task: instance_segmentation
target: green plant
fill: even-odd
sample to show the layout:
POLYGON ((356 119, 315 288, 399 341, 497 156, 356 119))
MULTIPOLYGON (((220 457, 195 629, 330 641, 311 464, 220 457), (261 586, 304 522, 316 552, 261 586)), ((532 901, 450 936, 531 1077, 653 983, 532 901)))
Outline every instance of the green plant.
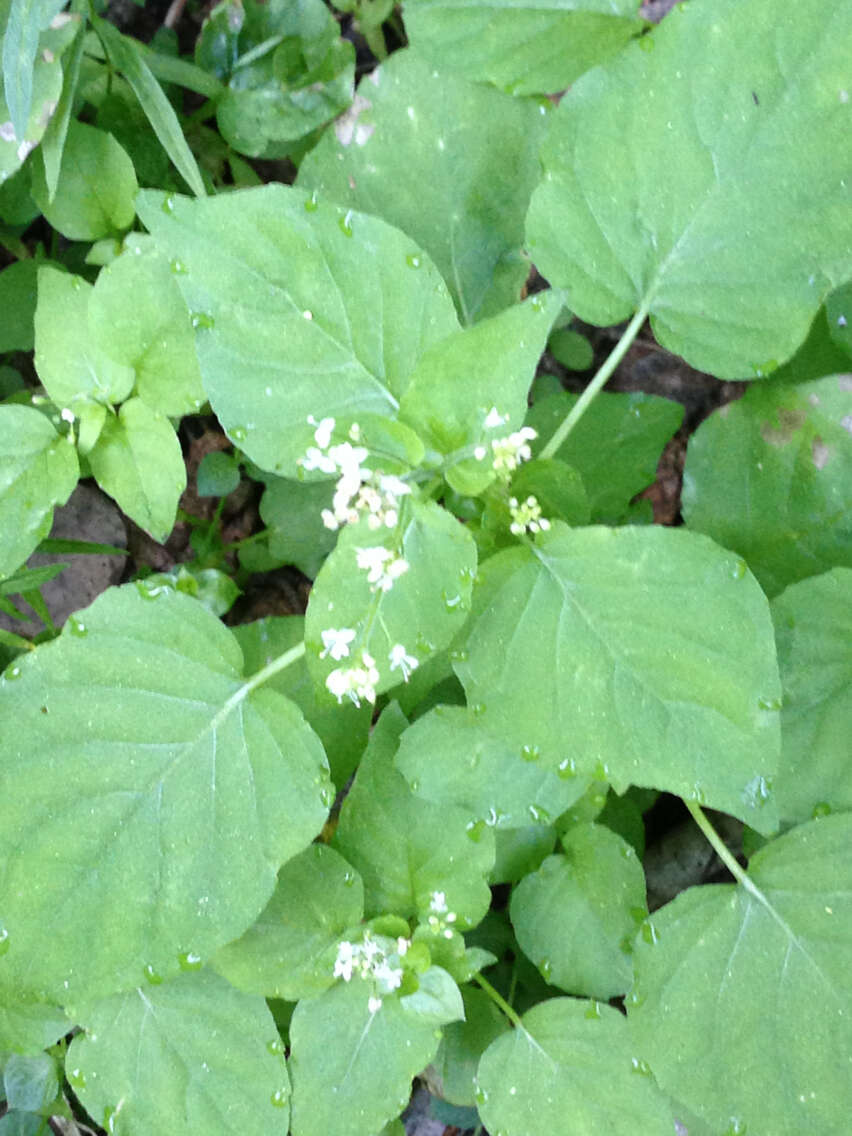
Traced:
POLYGON ((204 483, 224 494, 243 469, 262 486, 263 547, 255 564, 298 563, 314 581, 306 614, 225 627, 220 577, 202 588, 203 565, 111 588, 38 648, 14 638, 0 688, 0 1037, 8 1082, 25 1057, 37 1113, 56 1093, 41 1051, 72 1032, 64 1075, 83 1108, 111 1133, 399 1134, 412 1078, 427 1067, 443 1096, 503 1136, 591 1132, 749 1136, 845 1132, 852 1101, 850 685, 850 291, 852 240, 848 146, 852 2, 821 0, 782 13, 768 0, 694 0, 649 33, 628 1, 547 12, 409 1, 403 13, 410 41, 351 91, 353 55, 322 4, 219 4, 201 34, 194 63, 150 52, 92 14, 52 27, 58 7, 5 2, 6 185, 0 192, 5 248, 29 253, 27 229, 37 211, 84 256, 56 239, 29 276, 32 318, 7 350, 34 348, 40 402, 23 383, 0 406, 0 597, 38 583, 21 568, 81 475, 90 475, 156 540, 171 532, 186 474, 174 423, 208 405, 238 452, 204 483), (600 391, 648 318, 660 344, 721 379, 752 379, 745 397, 708 419, 689 443, 682 529, 653 526, 632 504, 681 418, 674 403, 600 391), (735 881, 692 888, 649 916, 641 860, 643 788, 679 796, 735 881), (630 322, 583 394, 531 390, 541 354, 568 309, 590 324, 630 322), (142 108, 136 158, 88 117, 112 97, 142 108), (166 172, 138 191, 146 118, 195 200, 166 172), (247 187, 255 171, 239 154, 299 162, 298 184, 247 187), (705 807, 743 821, 752 853, 745 869, 717 834, 705 807), (154 76, 201 93, 200 107, 175 109, 154 76), (530 268, 521 243, 551 287, 517 302, 530 268), (540 96, 574 83, 557 109, 540 96))

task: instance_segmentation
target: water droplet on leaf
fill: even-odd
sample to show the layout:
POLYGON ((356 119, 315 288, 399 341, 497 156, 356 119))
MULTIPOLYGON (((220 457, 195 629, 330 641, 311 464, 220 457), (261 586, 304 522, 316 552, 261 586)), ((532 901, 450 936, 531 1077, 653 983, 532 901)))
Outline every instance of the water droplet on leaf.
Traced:
POLYGON ((782 707, 783 703, 781 697, 760 697, 758 700, 758 704, 759 708, 768 711, 779 711, 782 707))
POLYGON ((316 191, 313 191, 308 199, 305 200, 304 207, 307 212, 315 212, 318 208, 318 196, 316 191))
POLYGON ((74 1090, 84 1090, 87 1084, 85 1076, 79 1068, 75 1068, 66 1072, 66 1076, 69 1083, 74 1090))
POLYGON ((274 1107, 279 1108, 283 1108, 287 1106, 288 1100, 288 1091, 284 1088, 276 1090, 271 1097, 271 1102, 274 1107))
POLYGON ((651 920, 646 919, 641 926, 641 930, 642 936, 645 942, 651 945, 656 945, 659 941, 659 937, 655 927, 651 920))
POLYGON ((178 953, 178 963, 182 971, 196 971, 201 969, 203 965, 203 961, 200 955, 191 951, 178 953))
POLYGON ((182 261, 176 258, 170 261, 170 268, 172 273, 176 275, 185 274, 189 271, 182 261))
POLYGON ((284 1055, 285 1051, 285 1045, 280 1037, 268 1042, 266 1047, 269 1053, 275 1056, 284 1055))
POLYGON ((68 621, 69 632, 76 637, 84 637, 88 634, 88 630, 84 623, 73 616, 71 616, 68 621))
POLYGON ((208 313, 202 312, 196 312, 191 314, 191 324, 194 329, 205 330, 212 329, 215 324, 214 317, 208 313))
POLYGON ((485 820, 480 819, 478 820, 469 822, 466 826, 466 835, 475 843, 479 843, 486 828, 485 820))
POLYGON ((521 752, 521 756, 524 761, 531 762, 537 761, 540 756, 540 750, 538 746, 533 744, 526 744, 522 746, 521 752))
POLYGON ((636 1073, 645 1076, 652 1076, 652 1071, 650 1065, 645 1061, 643 1059, 634 1057, 631 1061, 632 1070, 636 1073))
POLYGON ((586 1019, 592 1020, 601 1018, 600 1006, 597 1001, 592 1001, 587 1008, 584 1015, 586 1019))
POLYGON ((163 212, 167 214, 171 214, 174 212, 175 202, 173 195, 166 195, 161 206, 163 212))
POLYGON ((830 815, 832 811, 830 803, 825 802, 819 802, 813 807, 812 814, 813 819, 816 819, 830 815))
POLYGON ((414 254, 408 254, 406 257, 406 262, 409 267, 417 269, 421 266, 421 256, 414 254))
POLYGON ((5 955, 10 948, 10 939, 8 930, 3 926, 0 930, 0 956, 5 955))
POLYGON ((348 211, 344 216, 340 218, 338 223, 341 231, 345 236, 351 238, 353 234, 353 230, 351 224, 351 211, 348 211))
POLYGON ((159 985, 163 983, 163 978, 160 974, 156 972, 152 964, 148 963, 144 968, 144 972, 145 978, 150 985, 159 985))
POLYGON ((744 560, 739 559, 734 562, 731 569, 731 574, 734 579, 741 579, 745 577, 747 570, 747 566, 744 560))
POLYGON ((245 441, 247 434, 245 427, 237 425, 231 428, 228 433, 232 440, 239 443, 245 441))
POLYGON ((560 779, 567 780, 576 776, 577 772, 574 760, 569 758, 565 758, 557 765, 557 773, 560 779))
POLYGON ((539 971, 543 979, 547 982, 549 982, 552 975, 552 965, 551 961, 547 959, 543 959, 538 966, 539 971))

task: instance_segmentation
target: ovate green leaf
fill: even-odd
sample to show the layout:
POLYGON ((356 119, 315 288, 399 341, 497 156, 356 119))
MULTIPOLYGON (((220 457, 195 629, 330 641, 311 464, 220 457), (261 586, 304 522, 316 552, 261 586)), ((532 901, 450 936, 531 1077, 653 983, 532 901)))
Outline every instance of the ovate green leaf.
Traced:
POLYGON ((645 910, 645 882, 641 864, 630 845, 601 825, 581 824, 570 827, 562 841, 565 854, 548 857, 534 874, 527 875, 512 893, 510 913, 519 944, 549 983, 575 995, 595 996, 605 1000, 627 992, 632 980, 632 939, 645 910))
POLYGON ((195 320, 197 352, 204 385, 215 412, 233 440, 263 469, 293 476, 314 435, 307 417, 356 417, 363 412, 393 417, 416 361, 426 348, 458 327, 451 300, 434 268, 424 255, 418 271, 405 262, 413 248, 411 240, 377 219, 321 204, 316 208, 305 192, 278 184, 194 202, 153 192, 139 194, 139 213, 164 253, 178 260, 178 281, 195 320))
POLYGON ((131 585, 108 591, 68 622, 59 639, 14 662, 0 682, 0 886, 8 948, 0 961, 0 986, 20 997, 52 998, 62 1004, 164 979, 242 934, 269 900, 280 865, 305 847, 321 827, 328 808, 327 766, 321 745, 293 704, 275 692, 252 689, 242 678, 242 655, 231 633, 198 602, 168 588, 154 594, 131 585), (43 934, 51 920, 62 926, 62 935, 43 934))
POLYGON ((57 1007, 39 1003, 26 1003, 4 998, 4 1002, 0 1009, 0 1045, 3 1051, 35 1054, 52 1045, 73 1028, 74 1023, 57 1007))
POLYGON ((852 810, 852 781, 849 774, 850 739, 852 735, 852 570, 839 568, 790 586, 772 604, 783 692, 781 764, 775 786, 781 820, 800 823, 813 817, 815 808, 829 806, 835 811, 852 810))
POLYGON ((164 415, 152 409, 139 398, 133 398, 122 405, 118 414, 107 417, 99 437, 88 458, 92 472, 99 484, 119 505, 126 514, 158 541, 164 541, 173 527, 179 498, 186 486, 186 473, 179 442, 171 424, 164 415))
POLYGON ((562 101, 543 152, 545 178, 533 195, 527 226, 529 252, 552 285, 567 288, 569 307, 587 322, 614 324, 638 309, 649 312, 658 341, 701 369, 727 379, 763 375, 795 352, 826 294, 848 278, 852 215, 848 207, 848 60, 852 51, 852 9, 848 0, 813 0, 803 12, 762 0, 724 0, 679 6, 642 44, 629 46, 609 66, 585 74, 562 101))
POLYGON ((54 506, 64 504, 77 483, 79 469, 76 452, 67 439, 59 435, 45 416, 28 406, 0 405, 0 531, 4 535, 0 544, 0 577, 9 576, 25 561, 51 527, 54 506))
POLYGON ((627 1025, 621 1013, 605 1004, 559 997, 539 1004, 522 1017, 523 1025, 497 1038, 485 1052, 478 1067, 478 1112, 490 1130, 512 1136, 541 1136, 541 1132, 565 1132, 565 1119, 569 1116, 572 1134, 605 1133, 617 1136, 669 1136, 674 1127, 669 1107, 652 1078, 634 1063, 627 1025))
POLYGON ((406 30, 413 48, 436 66, 459 71, 471 80, 488 81, 515 94, 559 92, 572 84, 583 72, 615 55, 643 26, 637 18, 637 0, 551 0, 546 5, 525 0, 494 0, 473 4, 466 0, 406 0, 404 8, 406 30))
POLYGON ((417 264, 418 246, 428 252, 446 280, 464 325, 516 302, 529 270, 522 253, 524 216, 539 170, 537 151, 546 119, 546 109, 533 100, 516 99, 474 84, 441 68, 441 74, 416 53, 404 50, 395 53, 360 83, 353 105, 323 137, 301 165, 298 182, 322 199, 327 195, 340 204, 377 215, 404 231, 413 240, 407 255, 417 264))
POLYGON ((240 939, 219 951, 212 960, 213 967, 240 990, 293 1001, 318 994, 332 985, 337 944, 347 928, 360 922, 364 911, 364 887, 359 875, 337 851, 325 845, 315 844, 286 863, 280 872, 275 892, 259 918, 240 939))
POLYGON ((742 818, 762 832, 772 832, 777 820, 767 785, 778 763, 780 690, 768 602, 738 557, 683 530, 650 527, 570 529, 558 522, 531 547, 499 553, 485 565, 482 604, 476 603, 465 646, 467 658, 454 664, 471 704, 479 706, 483 728, 518 747, 537 747, 543 767, 556 771, 564 760, 584 776, 596 774, 622 792, 629 784, 646 785, 704 801, 742 818))
POLYGON ((89 1114, 116 1136, 145 1136, 157 1130, 175 1136, 195 1136, 204 1131, 229 1136, 242 1136, 249 1132, 286 1132, 290 1101, 289 1080, 278 1030, 263 999, 236 991, 216 975, 206 970, 184 975, 156 987, 146 986, 99 1001, 84 1012, 86 1032, 75 1037, 66 1056, 66 1077, 89 1114))
POLYGON ((682 502, 686 524, 743 555, 770 597, 792 582, 820 573, 836 565, 852 565, 852 376, 841 374, 793 386, 771 382, 753 385, 742 399, 717 412, 701 425, 690 441, 685 469, 682 502))
POLYGON ((736 1123, 741 1130, 796 1136, 804 1131, 839 1136, 846 1131, 852 1100, 849 1056, 852 1051, 852 993, 848 977, 852 963, 852 912, 846 898, 852 888, 852 818, 848 814, 804 824, 765 847, 752 858, 748 871, 757 891, 734 885, 692 888, 653 915, 651 934, 638 938, 635 955, 636 985, 628 1000, 630 1032, 639 1055, 647 1060, 662 1087, 719 1132, 736 1123))
POLYGON ((69 123, 55 195, 51 196, 44 174, 43 166, 36 164, 33 169, 32 194, 50 224, 70 240, 96 240, 102 237, 118 235, 130 226, 134 216, 134 198, 138 187, 132 162, 125 151, 111 135, 78 121, 69 123))

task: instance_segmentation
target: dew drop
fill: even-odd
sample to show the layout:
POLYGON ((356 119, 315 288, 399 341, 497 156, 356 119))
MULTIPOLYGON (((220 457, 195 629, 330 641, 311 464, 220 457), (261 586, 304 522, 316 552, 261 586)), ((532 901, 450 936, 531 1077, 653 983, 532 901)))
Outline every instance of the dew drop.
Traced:
POLYGON ((163 983, 163 978, 160 974, 156 972, 153 965, 149 963, 144 968, 144 974, 147 982, 152 985, 159 985, 163 983))
POLYGON ((414 269, 420 268, 422 261, 420 256, 415 254, 408 254, 406 257, 406 262, 408 266, 414 269))
POLYGON ((547 982, 549 982, 552 975, 552 962, 548 959, 543 959, 538 966, 539 971, 543 979, 547 982))
POLYGON ((782 707, 782 697, 760 697, 758 700, 758 704, 759 708, 768 711, 779 711, 782 707))
POLYGON ((451 594, 446 591, 442 592, 442 597, 445 607, 448 611, 452 611, 458 608, 462 607, 462 597, 458 594, 451 594))
POLYGON ((479 843, 481 840, 486 828, 485 820, 480 819, 478 820, 469 822, 466 826, 466 833, 469 839, 475 843, 479 843))
POLYGON ((207 330, 212 329, 215 324, 214 317, 208 313, 202 312, 196 312, 191 314, 191 324, 194 329, 207 330))
POLYGON ((320 801, 324 808, 330 809, 334 802, 335 797, 335 793, 332 787, 325 785, 320 791, 320 801))
POLYGON ((560 779, 567 780, 575 777, 577 773, 575 761, 569 758, 565 758, 557 765, 557 773, 560 779))
POLYGON ((196 971, 201 969, 203 965, 203 961, 200 955, 191 951, 178 953, 178 963, 182 971, 196 971))
POLYGON ((0 930, 0 956, 5 955, 8 951, 10 947, 9 931, 3 926, 0 930))
POLYGON ((470 708, 471 713, 475 716, 481 716, 485 714, 486 710, 486 705, 483 703, 473 703, 470 708))
POLYGON ((421 784, 419 779, 415 778, 410 781, 409 785, 411 792, 416 794, 420 789, 421 784))
POLYGON ((450 661, 455 663, 468 661, 468 652, 464 649, 454 649, 449 652, 450 661))
POLYGON ((115 1133, 115 1121, 118 1110, 108 1106, 104 1112, 103 1128, 109 1133, 115 1133))
POLYGON ((277 1108, 283 1108, 287 1106, 288 1102, 288 1092, 286 1088, 276 1089, 271 1096, 271 1104, 277 1108))
POLYGON ((351 224, 352 211, 348 211, 344 216, 340 218, 338 224, 341 231, 345 236, 351 238, 353 234, 353 230, 351 224))
POLYGON ((626 996, 625 1001, 630 1007, 638 1008, 643 1005, 646 999, 646 996, 642 994, 636 989, 634 989, 626 996))
POLYGON ((812 818, 816 819, 830 815, 832 811, 831 805, 826 802, 819 802, 814 807, 812 811, 812 818))
POLYGON ((186 274, 188 270, 184 263, 176 258, 170 261, 170 268, 172 273, 176 275, 186 274))
POLYGON ((487 1103, 488 1099, 488 1093, 483 1089, 478 1087, 475 1091, 475 1100, 477 1105, 481 1106, 487 1103))
POLYGON ((175 201, 173 195, 166 195, 163 200, 161 208, 163 212, 170 215, 174 212, 175 206, 175 201))
POLYGON ((590 1020, 601 1019, 600 1004, 596 1001, 591 1001, 585 1012, 585 1018, 590 1020))
POLYGON ((631 1060, 632 1071, 640 1075, 647 1076, 652 1076, 652 1071, 650 1065, 645 1061, 643 1059, 634 1057, 631 1060))
POLYGON ((741 579, 745 577, 747 569, 747 566, 744 560, 740 559, 733 562, 731 569, 731 576, 735 579, 741 579))
POLYGON ((534 822, 543 825, 548 825, 551 821, 551 816, 544 808, 532 804, 528 806, 528 811, 534 822))
POLYGON ((351 887, 355 885, 356 881, 356 876, 354 872, 347 870, 343 876, 343 882, 345 887, 351 887))
POLYGON ((66 1072, 66 1076, 69 1083, 75 1091, 85 1089, 87 1084, 85 1076, 79 1068, 75 1068, 66 1072))
POLYGON ((540 750, 538 746, 533 744, 524 744, 521 749, 521 756, 524 761, 529 762, 534 762, 538 760, 540 756, 540 750))
POLYGON ((724 1136, 745 1136, 747 1129, 745 1122, 733 1116, 730 1120, 728 1127, 725 1131, 724 1136))
POLYGON ((642 923, 641 932, 644 941, 650 945, 656 945, 659 941, 659 937, 655 927, 651 920, 647 919, 642 923))
POLYGON ((697 781, 693 786, 692 791, 689 795, 690 798, 700 805, 706 804, 706 796, 702 787, 697 781))
POLYGON ((318 196, 316 191, 314 190, 304 203, 304 207, 307 212, 315 212, 318 208, 318 196))
POLYGON ((4 678, 9 681, 19 678, 22 672, 20 666, 15 665, 8 669, 4 674, 4 678))
POLYGON ((762 776, 755 776, 746 786, 743 796, 747 803, 752 807, 760 807, 764 805, 771 799, 772 793, 771 782, 766 778, 762 776))
POLYGON ((238 425, 231 428, 227 431, 232 440, 239 443, 245 441, 247 434, 246 428, 238 425))
POLYGON ((531 306, 534 311, 539 312, 543 311, 545 307, 544 298, 542 294, 538 293, 531 299, 531 306))
POLYGON ((73 616, 71 616, 68 621, 69 632, 76 637, 82 638, 88 634, 88 630, 85 624, 80 620, 73 616))

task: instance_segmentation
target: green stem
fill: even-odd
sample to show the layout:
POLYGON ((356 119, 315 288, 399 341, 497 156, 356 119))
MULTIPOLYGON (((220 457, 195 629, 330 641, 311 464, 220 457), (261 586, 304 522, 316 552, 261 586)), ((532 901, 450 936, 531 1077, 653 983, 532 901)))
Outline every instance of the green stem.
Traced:
POLYGON ((548 459, 554 456, 591 403, 606 383, 638 334, 648 314, 648 307, 642 306, 637 311, 614 348, 554 434, 538 455, 539 459, 548 459))
POLYGON ((502 996, 482 975, 478 973, 474 976, 474 980, 488 995, 516 1027, 523 1028, 521 1020, 519 1016, 516 1012, 502 996))
POLYGON ((740 884, 775 915, 774 910, 724 843, 719 835, 698 804, 685 798, 684 803, 698 826, 736 881, 740 884))
POLYGON ((269 680, 273 676, 299 660, 305 655, 305 643, 301 642, 273 660, 256 673, 245 683, 240 692, 243 697, 247 696, 250 692, 269 680))

